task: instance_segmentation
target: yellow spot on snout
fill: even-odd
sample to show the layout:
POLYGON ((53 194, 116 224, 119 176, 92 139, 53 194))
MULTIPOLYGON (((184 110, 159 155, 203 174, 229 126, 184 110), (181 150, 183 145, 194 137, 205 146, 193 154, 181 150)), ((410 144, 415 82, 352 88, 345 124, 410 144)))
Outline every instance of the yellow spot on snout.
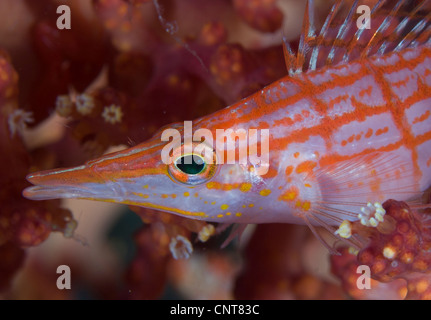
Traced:
POLYGON ((272 191, 268 189, 264 189, 260 191, 260 195, 263 196, 268 196, 271 192, 272 191))
POLYGON ((223 206, 222 204, 220 208, 223 210, 229 209, 227 208, 230 207, 226 204, 223 204, 223 206))
POLYGON ((252 185, 251 183, 242 183, 239 188, 240 190, 240 191, 244 192, 248 192, 251 189, 252 185))
POLYGON ((212 181, 210 183, 209 181, 206 185, 208 189, 218 189, 220 188, 220 184, 216 182, 212 181))

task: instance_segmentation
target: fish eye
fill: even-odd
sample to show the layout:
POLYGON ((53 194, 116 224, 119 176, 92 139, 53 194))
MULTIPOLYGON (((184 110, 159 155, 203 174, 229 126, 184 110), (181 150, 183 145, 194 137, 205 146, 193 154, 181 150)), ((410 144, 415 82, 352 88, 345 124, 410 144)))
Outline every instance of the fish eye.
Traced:
POLYGON ((180 170, 186 174, 198 174, 202 172, 204 170, 205 166, 205 162, 203 158, 200 156, 195 154, 193 155, 189 155, 183 156, 177 159, 175 163, 176 167, 180 170))
MULTIPOLYGON (((168 171, 172 179, 177 182, 192 186, 201 184, 206 182, 212 178, 216 174, 218 167, 216 153, 211 147, 201 145, 195 150, 199 150, 199 152, 194 152, 187 154, 183 154, 184 146, 182 146, 173 151, 173 159, 172 163, 168 165, 168 171)), ((196 146, 195 142, 192 151, 196 146)))

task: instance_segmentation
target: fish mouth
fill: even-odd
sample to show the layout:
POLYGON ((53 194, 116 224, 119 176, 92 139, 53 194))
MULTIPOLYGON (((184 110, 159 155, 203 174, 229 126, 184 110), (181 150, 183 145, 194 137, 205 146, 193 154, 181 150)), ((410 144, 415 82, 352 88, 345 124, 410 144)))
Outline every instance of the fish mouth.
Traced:
POLYGON ((32 200, 47 200, 63 198, 78 198, 93 199, 100 198, 100 195, 90 190, 83 189, 82 187, 68 186, 49 186, 37 185, 35 186, 27 187, 22 193, 25 198, 32 200))
POLYGON ((81 166, 65 169, 57 169, 38 172, 29 175, 25 178, 34 185, 23 190, 22 195, 26 198, 32 200, 46 200, 64 198, 81 198, 99 200, 106 198, 115 198, 115 192, 105 180, 98 174, 88 166, 81 166))

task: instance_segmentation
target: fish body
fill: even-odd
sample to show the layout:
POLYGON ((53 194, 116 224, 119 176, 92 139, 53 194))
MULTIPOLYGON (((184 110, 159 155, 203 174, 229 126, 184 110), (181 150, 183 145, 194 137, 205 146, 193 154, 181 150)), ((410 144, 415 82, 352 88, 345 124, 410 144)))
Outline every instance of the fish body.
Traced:
POLYGON ((173 163, 167 164, 163 161, 162 152, 170 142, 162 141, 167 128, 177 130, 182 137, 186 134, 185 125, 178 123, 163 128, 149 140, 132 148, 96 159, 74 168, 52 170, 31 174, 26 178, 35 185, 24 190, 24 197, 37 200, 57 198, 79 198, 123 203, 157 209, 195 219, 218 222, 241 223, 258 223, 281 222, 327 226, 338 225, 345 220, 357 220, 361 207, 388 199, 409 200, 419 196, 431 183, 431 46, 425 42, 381 55, 366 56, 285 77, 254 94, 222 110, 193 121, 193 130, 206 129, 215 139, 205 147, 216 161, 212 164, 194 165, 198 172, 188 173, 176 161, 184 156, 185 139, 178 148, 172 147, 173 163), (236 137, 235 144, 231 145, 238 161, 234 163, 220 163, 220 159, 225 160, 225 151, 217 144, 226 138, 217 134, 222 130, 245 131, 247 136, 236 137), (248 143, 248 148, 261 149, 261 156, 267 156, 269 166, 264 174, 260 174, 257 166, 250 161, 249 154, 241 155, 238 149, 243 139, 248 143), (263 138, 249 139, 254 129, 269 131, 269 146, 267 154, 262 148, 263 138))

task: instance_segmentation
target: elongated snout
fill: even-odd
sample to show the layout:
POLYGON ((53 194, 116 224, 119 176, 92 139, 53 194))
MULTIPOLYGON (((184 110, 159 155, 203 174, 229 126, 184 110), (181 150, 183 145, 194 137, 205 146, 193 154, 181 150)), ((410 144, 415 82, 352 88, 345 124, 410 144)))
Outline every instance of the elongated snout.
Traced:
POLYGON ((30 174, 25 178, 35 186, 27 187, 23 192, 23 197, 33 200, 44 200, 62 198, 92 198, 99 197, 102 191, 107 195, 113 195, 113 190, 108 188, 105 180, 87 165, 80 166, 64 169, 60 169, 48 170, 30 174))

